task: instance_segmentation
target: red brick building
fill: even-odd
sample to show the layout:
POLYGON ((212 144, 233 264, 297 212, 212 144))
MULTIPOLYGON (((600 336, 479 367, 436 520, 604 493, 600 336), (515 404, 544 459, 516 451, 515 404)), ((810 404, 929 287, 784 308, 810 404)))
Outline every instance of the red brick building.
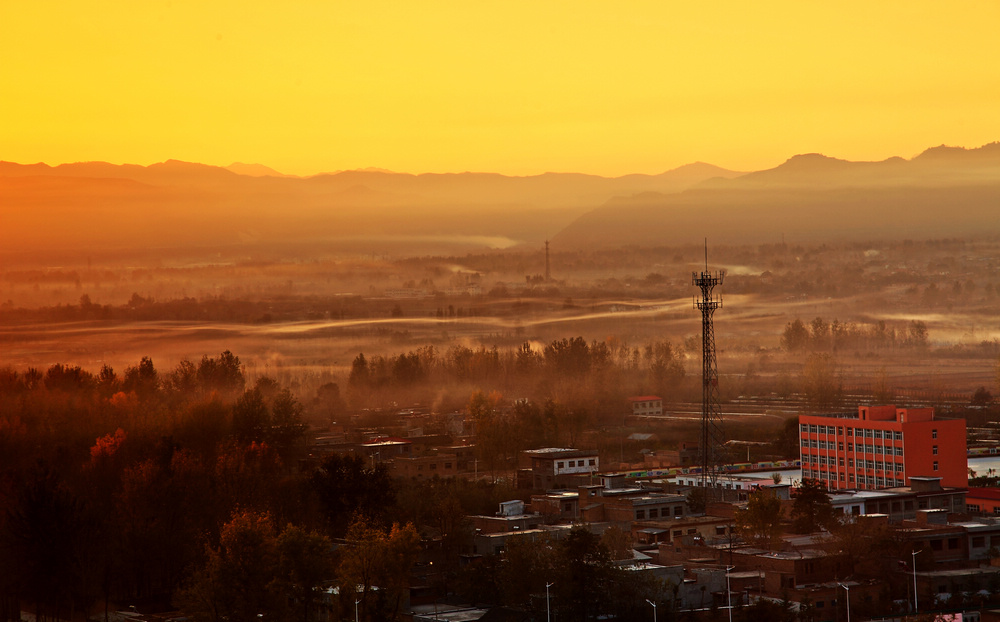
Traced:
POLYGON ((965 420, 935 420, 933 408, 906 409, 887 406, 860 406, 857 414, 800 416, 800 453, 803 477, 822 480, 829 489, 873 489, 908 486, 910 476, 940 477, 942 485, 950 487, 967 487, 968 481, 965 420))

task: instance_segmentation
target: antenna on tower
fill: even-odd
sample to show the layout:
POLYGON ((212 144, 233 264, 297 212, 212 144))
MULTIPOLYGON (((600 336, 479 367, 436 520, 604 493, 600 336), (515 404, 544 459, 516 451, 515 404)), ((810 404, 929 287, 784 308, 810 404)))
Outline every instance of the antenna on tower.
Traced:
POLYGON ((699 447, 701 469, 700 484, 708 493, 716 488, 721 467, 724 463, 725 442, 718 384, 718 377, 713 318, 715 310, 722 306, 721 294, 718 299, 713 298, 713 288, 722 284, 725 274, 724 269, 711 274, 708 269, 707 237, 705 243, 705 269, 702 273, 694 272, 692 278, 693 284, 701 289, 701 299, 696 301, 694 306, 702 312, 702 380, 703 386, 701 428, 699 447))

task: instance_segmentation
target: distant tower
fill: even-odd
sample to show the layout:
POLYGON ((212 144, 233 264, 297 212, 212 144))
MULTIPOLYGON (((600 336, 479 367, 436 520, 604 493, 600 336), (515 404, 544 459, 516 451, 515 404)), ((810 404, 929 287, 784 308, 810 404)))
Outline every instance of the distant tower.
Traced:
POLYGON ((549 282, 551 278, 550 275, 550 265, 549 246, 549 242, 547 239, 545 242, 545 281, 549 282))
POLYGON ((724 462, 725 442, 721 409, 719 397, 717 363, 714 332, 713 317, 715 310, 722 306, 721 294, 717 300, 713 298, 713 287, 722 284, 725 274, 724 269, 714 273, 708 272, 707 245, 706 239, 705 252, 705 272, 693 272, 693 284, 701 289, 701 299, 696 301, 694 306, 702 312, 702 331, 703 383, 701 433, 699 447, 701 471, 700 485, 707 490, 716 487, 721 466, 724 462))

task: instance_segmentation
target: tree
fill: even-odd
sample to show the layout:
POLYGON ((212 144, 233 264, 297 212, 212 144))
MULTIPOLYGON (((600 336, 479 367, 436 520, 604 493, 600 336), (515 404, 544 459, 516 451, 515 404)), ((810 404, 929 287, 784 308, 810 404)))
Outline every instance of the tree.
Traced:
POLYGON ((814 410, 828 410, 840 402, 842 391, 841 381, 836 372, 834 361, 829 354, 810 354, 805 363, 802 372, 803 390, 814 410))
POLYGON ((781 340, 782 347, 789 351, 795 351, 803 349, 809 344, 809 332, 804 323, 798 317, 792 322, 787 324, 783 333, 781 340))
POLYGON ((226 396, 234 395, 243 390, 245 386, 245 379, 242 366, 238 357, 226 349, 217 359, 204 356, 197 369, 197 380, 203 390, 208 391, 217 391, 226 396))
POLYGON ((909 556, 903 536, 890 523, 853 516, 834 525, 831 531, 833 538, 828 545, 829 550, 843 556, 847 575, 860 580, 892 578, 895 574, 896 560, 909 556))
POLYGON ((780 539, 782 510, 780 501, 773 491, 766 489, 761 489, 751 493, 746 507, 737 509, 735 513, 735 527, 737 532, 743 540, 754 546, 768 549, 772 549, 776 547, 780 539))
POLYGON ((790 516, 796 533, 810 533, 822 528, 831 528, 835 522, 834 511, 824 484, 818 480, 809 478, 804 478, 796 494, 790 516))
POLYGON ((6 528, 0 535, 0 565, 7 570, 16 569, 15 589, 25 601, 35 606, 36 618, 51 616, 56 619, 67 615, 71 620, 75 612, 90 604, 97 592, 90 561, 97 534, 97 524, 80 499, 76 497, 60 479, 44 466, 20 485, 0 524, 6 528))
POLYGON ((331 535, 338 537, 344 534, 355 515, 363 515, 376 524, 383 524, 395 499, 395 488, 384 463, 379 463, 368 469, 365 459, 356 455, 331 454, 310 477, 311 486, 317 494, 329 526, 331 535))
POLYGON ((264 440, 269 429, 270 419, 270 414, 260 389, 256 387, 245 392, 236 402, 233 407, 232 425, 235 438, 242 442, 260 442, 264 440))
POLYGON ((282 604, 272 585, 278 558, 273 526, 269 515, 246 511, 237 513, 221 528, 219 545, 207 548, 205 565, 195 572, 179 599, 185 610, 197 620, 216 622, 224 620, 256 620, 263 615, 270 619, 275 612, 279 611, 282 604))
POLYGON ((160 390, 160 381, 152 360, 150 357, 143 357, 138 366, 131 366, 127 367, 124 375, 123 390, 127 392, 134 392, 139 398, 144 400, 152 397, 160 390))
POLYGON ((984 386, 980 386, 974 393, 970 401, 970 405, 978 407, 989 407, 993 401, 993 396, 984 386))
POLYGON ((288 598, 288 602, 297 605, 289 618, 303 622, 309 622, 317 602, 318 592, 333 575, 335 569, 331 555, 332 544, 328 538, 316 532, 308 532, 289 523, 278 537, 276 543, 278 576, 275 584, 288 598))
POLYGON ((348 545, 343 551, 338 573, 338 580, 342 594, 352 589, 357 589, 356 598, 361 601, 362 618, 368 620, 391 620, 397 618, 404 593, 408 586, 410 572, 417 559, 420 549, 420 537, 412 523, 402 526, 394 523, 388 532, 359 514, 348 528, 346 538, 348 545), (378 587, 377 596, 372 595, 374 587, 378 587))

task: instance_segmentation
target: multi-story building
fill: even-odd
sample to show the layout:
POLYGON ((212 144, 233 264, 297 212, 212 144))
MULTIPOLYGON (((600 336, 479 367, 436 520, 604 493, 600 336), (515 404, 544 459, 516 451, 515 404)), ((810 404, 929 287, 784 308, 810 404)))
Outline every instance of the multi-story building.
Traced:
POLYGON ((877 489, 908 486, 912 477, 932 477, 941 479, 941 484, 948 487, 966 487, 968 482, 965 421, 960 419, 948 420, 935 419, 933 408, 897 408, 893 405, 881 406, 860 406, 857 413, 807 416, 800 416, 800 453, 803 477, 823 481, 829 489, 877 489))
POLYGON ((628 397, 628 402, 631 407, 631 414, 637 416, 659 416, 663 414, 662 405, 662 398, 658 396, 647 395, 643 396, 628 397))
POLYGON ((597 450, 582 450, 567 448, 544 448, 524 451, 522 453, 530 462, 532 481, 531 487, 535 490, 548 490, 559 487, 575 486, 581 483, 580 479, 593 477, 599 470, 599 459, 597 450))

